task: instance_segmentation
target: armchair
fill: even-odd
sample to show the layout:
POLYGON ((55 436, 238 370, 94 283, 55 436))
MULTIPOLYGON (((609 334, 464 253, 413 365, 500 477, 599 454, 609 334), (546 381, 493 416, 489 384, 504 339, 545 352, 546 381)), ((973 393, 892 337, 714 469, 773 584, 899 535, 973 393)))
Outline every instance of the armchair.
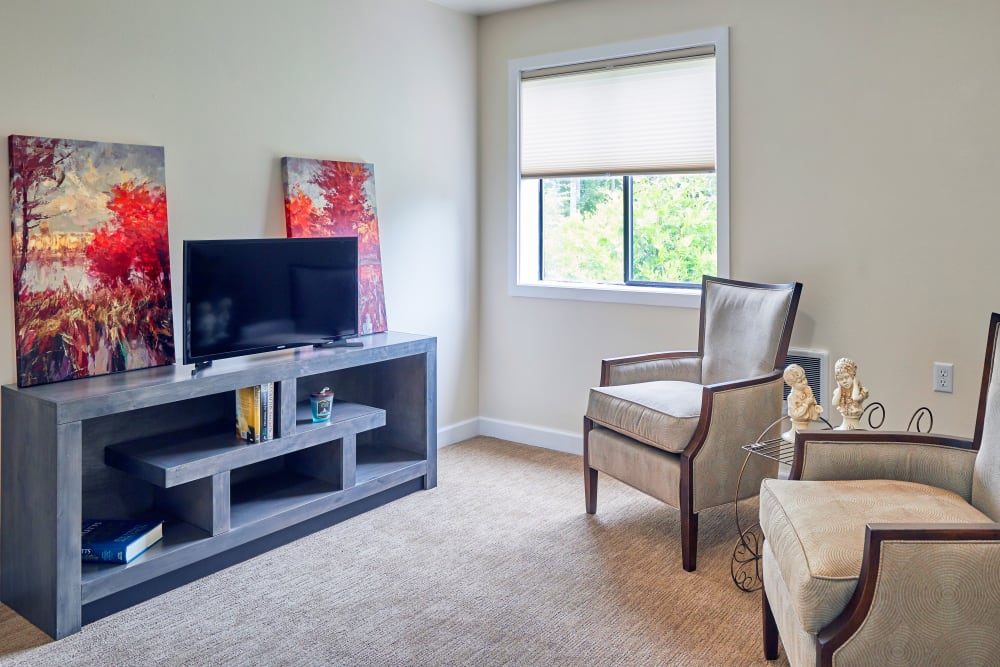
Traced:
POLYGON ((764 535, 762 608, 764 653, 768 659, 777 658, 779 635, 791 665, 997 665, 1000 656, 1000 509, 1000 375, 994 374, 1000 352, 997 342, 1000 314, 991 315, 976 425, 973 440, 908 433, 806 431, 797 433, 792 471, 788 480, 767 479, 761 484, 760 517, 764 535))
MULTIPOLYGON (((586 512, 595 514, 599 470, 680 510, 683 569, 693 571, 696 567, 698 511, 732 501, 742 460, 740 445, 752 441, 781 414, 782 372, 802 284, 759 284, 705 276, 702 285, 698 351, 664 352, 603 360, 600 387, 591 389, 584 424, 584 479, 586 512)), ((755 495, 762 477, 774 474, 775 463, 756 456, 744 473, 746 495, 755 495)))

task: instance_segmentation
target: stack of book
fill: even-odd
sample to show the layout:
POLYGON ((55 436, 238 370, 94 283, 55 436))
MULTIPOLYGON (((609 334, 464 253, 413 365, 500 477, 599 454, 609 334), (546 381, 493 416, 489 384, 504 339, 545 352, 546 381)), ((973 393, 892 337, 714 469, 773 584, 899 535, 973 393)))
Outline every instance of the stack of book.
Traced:
POLYGON ((274 382, 238 389, 236 395, 236 428, 238 437, 248 443, 261 443, 272 439, 274 430, 275 395, 274 382))

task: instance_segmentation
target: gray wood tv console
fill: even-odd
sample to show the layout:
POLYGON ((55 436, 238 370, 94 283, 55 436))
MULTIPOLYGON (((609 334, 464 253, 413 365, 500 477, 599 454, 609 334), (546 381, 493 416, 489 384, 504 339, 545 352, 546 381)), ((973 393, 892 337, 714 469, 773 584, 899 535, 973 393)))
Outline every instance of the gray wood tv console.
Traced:
POLYGON ((222 360, 194 374, 190 365, 154 368, 29 388, 3 386, 0 455, 0 600, 56 639, 73 633, 112 601, 123 607, 343 518, 418 489, 436 486, 436 338, 390 332, 362 337, 364 348, 307 348, 222 360), (164 539, 127 565, 81 563, 81 525, 84 518, 164 518, 164 539), (259 444, 242 444, 235 436, 235 396, 237 388, 276 382, 275 439, 259 444), (330 422, 311 423, 308 394, 325 386, 333 388, 337 399, 330 422))

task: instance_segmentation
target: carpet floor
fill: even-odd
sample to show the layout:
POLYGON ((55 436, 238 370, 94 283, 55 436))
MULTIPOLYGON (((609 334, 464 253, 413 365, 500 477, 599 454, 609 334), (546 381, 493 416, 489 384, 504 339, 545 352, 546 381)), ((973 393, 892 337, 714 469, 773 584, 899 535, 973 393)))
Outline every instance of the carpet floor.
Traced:
POLYGON ((730 580, 730 558, 736 537, 731 506, 701 512, 698 571, 686 574, 680 566, 679 513, 607 476, 601 476, 596 516, 585 515, 580 457, 488 438, 475 438, 440 450, 438 488, 416 493, 85 626, 81 632, 55 643, 5 606, 0 605, 0 665, 600 665, 786 665, 784 659, 768 664, 761 655, 759 593, 741 593, 730 580))

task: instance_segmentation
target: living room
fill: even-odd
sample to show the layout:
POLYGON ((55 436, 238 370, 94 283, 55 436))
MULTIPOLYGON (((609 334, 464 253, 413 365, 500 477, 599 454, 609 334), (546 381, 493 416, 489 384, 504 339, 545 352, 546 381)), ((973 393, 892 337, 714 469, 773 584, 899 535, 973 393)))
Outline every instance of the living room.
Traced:
MULTIPOLYGON (((299 636, 286 628, 265 640, 291 663, 656 664, 765 664, 759 646, 759 598, 734 589, 728 568, 734 533, 728 509, 702 519, 703 557, 695 574, 680 570, 675 513, 622 485, 603 488, 597 516, 585 515, 579 466, 588 389, 598 384, 601 358, 698 347, 698 299, 680 306, 513 295, 509 62, 530 57, 721 28, 729 29, 729 277, 741 280, 804 285, 790 345, 855 359, 872 399, 885 405, 885 429, 904 430, 914 409, 926 405, 934 414, 933 432, 972 437, 983 362, 983 332, 1000 299, 990 280, 1000 191, 993 184, 1000 137, 990 116, 1000 101, 992 72, 1000 50, 994 38, 1000 7, 991 2, 871 2, 564 0, 478 15, 423 0, 127 3, 116 0, 13 2, 0 5, 3 103, 0 124, 11 134, 164 146, 176 332, 180 332, 182 241, 285 236, 280 160, 286 155, 374 164, 388 328, 437 337, 437 445, 443 447, 438 489, 404 500, 428 504, 469 468, 496 468, 496 483, 434 502, 470 513, 450 543, 458 557, 479 543, 504 553, 502 543, 476 522, 503 493, 504 477, 534 476, 534 465, 573 468, 572 486, 538 486, 520 498, 524 531, 546 551, 522 550, 493 568, 563 568, 586 534, 613 541, 632 530, 633 543, 655 550, 663 532, 662 574, 640 582, 617 570, 594 586, 629 611, 601 631, 607 653, 566 652, 576 605, 538 637, 507 630, 546 624, 558 606, 536 599, 513 576, 459 581, 460 597, 430 595, 405 575, 406 585, 364 578, 341 584, 352 589, 377 588, 386 598, 424 596, 432 619, 452 618, 453 651, 425 624, 395 627, 399 615, 417 614, 421 606, 380 607, 358 625, 379 640, 310 654, 287 652, 292 638, 311 644, 318 617, 306 614, 299 636), (669 599, 693 588, 707 592, 699 620, 722 614, 717 627, 693 654, 683 648, 701 632, 669 616, 669 599), (954 364, 953 393, 932 391, 933 362, 954 364), (439 653, 421 653, 421 642, 437 642, 439 653), (451 444, 462 456, 448 469, 451 444), (559 521, 532 522, 550 511, 559 521), (654 615, 639 622, 636 609, 654 615)), ((58 646, 68 643, 63 662, 210 662, 247 662, 265 649, 248 646, 255 633, 239 634, 217 645, 210 638, 253 615, 256 635, 271 622, 259 608, 239 601, 268 599, 249 577, 215 588, 211 575, 145 604, 187 591, 186 603, 232 609, 188 627, 195 653, 167 622, 169 605, 138 616, 126 609, 54 644, 6 608, 0 633, 25 638, 1 657, 22 665, 61 659, 58 646), (161 632, 154 653, 131 653, 137 632, 148 645, 161 632)), ((397 532, 409 516, 393 503, 335 527, 388 550, 378 539, 415 540, 399 553, 419 553, 442 526, 397 532)), ((0 328, 0 384, 16 382, 13 291, 3 289, 0 304, 9 324, 0 328)), ((311 599, 314 608, 333 615, 338 588, 311 599)), ((446 554, 430 550, 412 557, 427 568, 446 554)), ((306 613, 275 591, 274 609, 306 613)), ((458 579, 468 575, 457 556, 449 571, 458 579)), ((0 273, 11 274, 10 258, 1 254, 0 273)), ((301 575, 322 577, 316 565, 301 575)))

